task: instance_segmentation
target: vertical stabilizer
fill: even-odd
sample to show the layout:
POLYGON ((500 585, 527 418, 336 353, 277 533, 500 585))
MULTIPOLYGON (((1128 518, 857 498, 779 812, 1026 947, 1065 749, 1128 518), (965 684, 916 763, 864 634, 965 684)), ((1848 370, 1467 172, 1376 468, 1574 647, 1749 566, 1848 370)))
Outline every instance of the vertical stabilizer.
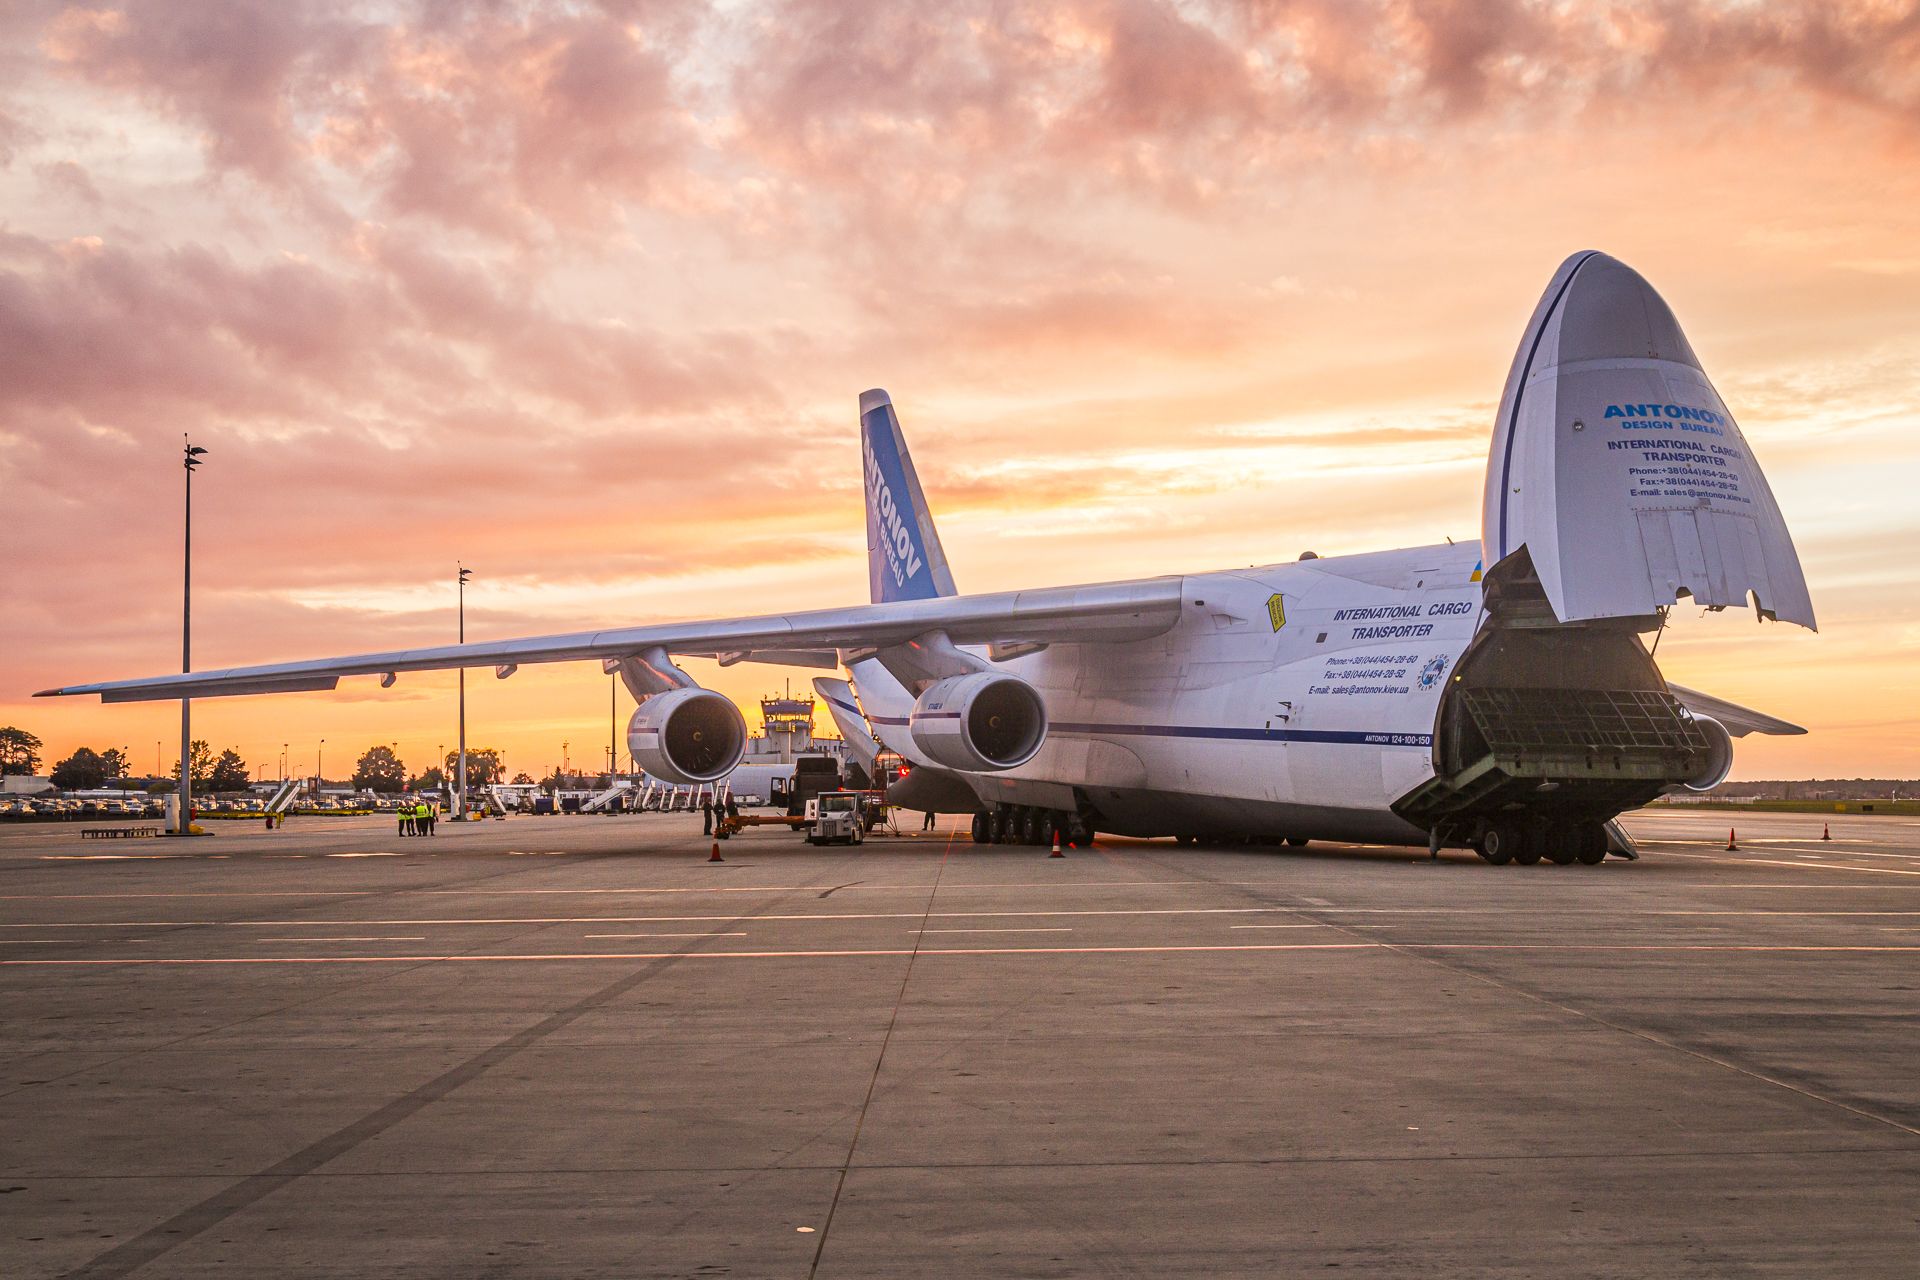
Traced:
POLYGON ((884 390, 874 389, 860 395, 860 409, 871 599, 875 603, 954 596, 956 588, 890 398, 884 390))
POLYGON ((1683 597, 1708 607, 1740 607, 1752 596, 1760 615, 1814 627, 1813 609, 1791 536, 1753 452, 1707 377, 1667 303, 1637 272, 1603 253, 1585 252, 1567 259, 1550 282, 1520 343, 1504 392, 1487 469, 1482 538, 1488 571, 1525 547, 1553 612, 1561 622, 1612 617, 1645 617, 1683 597))

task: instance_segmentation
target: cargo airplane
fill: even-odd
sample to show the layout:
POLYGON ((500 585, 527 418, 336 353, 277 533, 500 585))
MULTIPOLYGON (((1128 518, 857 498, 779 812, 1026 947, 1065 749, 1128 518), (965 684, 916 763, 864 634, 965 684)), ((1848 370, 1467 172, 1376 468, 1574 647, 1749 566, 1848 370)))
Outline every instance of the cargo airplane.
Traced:
POLYGON ((489 666, 503 679, 527 663, 600 662, 637 700, 627 744, 650 775, 688 785, 723 780, 742 758, 748 731, 738 708, 675 664, 686 657, 845 669, 815 684, 853 738, 899 753, 910 769, 891 797, 904 806, 970 814, 976 842, 1086 841, 1096 833, 1303 844, 1313 839, 1475 849, 1492 864, 1635 856, 1615 817, 1670 790, 1709 788, 1728 776, 1735 736, 1805 732, 1792 724, 1665 681, 1647 645, 1682 598, 1711 611, 1751 604, 1759 619, 1816 626, 1808 590, 1785 522, 1751 450, 1662 297, 1634 270, 1599 252, 1580 252, 1559 266, 1525 327, 1499 406, 1484 483, 1481 541, 1316 557, 1258 568, 974 595, 958 593, 889 395, 876 389, 860 396, 871 604, 795 613, 638 626, 61 687, 48 695, 96 694, 109 702, 331 690, 341 677, 489 666))

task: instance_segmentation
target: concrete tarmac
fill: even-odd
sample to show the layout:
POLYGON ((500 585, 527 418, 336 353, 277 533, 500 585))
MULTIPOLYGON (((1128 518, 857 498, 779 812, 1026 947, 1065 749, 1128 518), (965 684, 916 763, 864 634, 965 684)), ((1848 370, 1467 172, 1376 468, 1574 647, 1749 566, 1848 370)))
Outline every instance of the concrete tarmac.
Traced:
POLYGON ((954 830, 815 851, 788 833, 744 833, 712 864, 693 818, 515 818, 400 840, 386 820, 300 818, 273 834, 246 823, 199 840, 82 841, 71 826, 0 829, 0 1276, 893 1277, 962 1276, 1914 1276, 1920 1253, 1920 819, 1654 811, 1628 819, 1646 854, 1637 864, 1489 868, 1471 855, 1357 848, 1177 850, 1170 841, 1107 840, 1058 860, 1029 847, 976 848, 954 830))

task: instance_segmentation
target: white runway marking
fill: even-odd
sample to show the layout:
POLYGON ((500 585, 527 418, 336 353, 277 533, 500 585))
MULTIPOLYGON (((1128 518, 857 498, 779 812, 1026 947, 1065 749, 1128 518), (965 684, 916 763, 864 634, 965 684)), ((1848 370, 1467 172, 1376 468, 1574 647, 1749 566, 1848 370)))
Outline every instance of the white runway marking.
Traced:
POLYGON ((584 934, 583 937, 589 939, 619 939, 652 937, 677 938, 748 937, 746 932, 684 933, 663 933, 622 933, 584 934))
POLYGON ((341 942, 425 941, 425 936, 383 936, 273 937, 264 937, 253 939, 259 943, 302 942, 322 943, 341 942))
POLYGON ((1661 850, 1659 856, 1685 858, 1716 863, 1723 865, 1768 865, 1808 869, 1830 870, 1851 873, 1920 877, 1920 869, 1908 870, 1890 868, 1849 866, 1835 863, 1817 863, 1791 862, 1777 859, 1717 857, 1700 854, 1690 854, 1672 850, 1661 850))
POLYGON ((908 930, 909 934, 966 934, 989 933, 1053 933, 1074 931, 1069 927, 979 927, 977 928, 952 928, 908 930))

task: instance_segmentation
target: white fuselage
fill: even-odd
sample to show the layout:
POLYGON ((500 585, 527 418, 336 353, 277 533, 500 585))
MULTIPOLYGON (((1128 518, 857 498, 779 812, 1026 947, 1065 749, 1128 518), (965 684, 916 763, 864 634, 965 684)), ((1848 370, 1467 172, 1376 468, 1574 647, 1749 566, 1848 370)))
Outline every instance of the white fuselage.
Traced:
MULTIPOLYGON (((1050 721, 1045 744, 1028 764, 1003 772, 965 775, 983 800, 1074 810, 1077 791, 1102 814, 1107 829, 1140 835, 1218 832, 1425 844, 1426 834, 1391 813, 1390 804, 1433 775, 1431 742, 1439 700, 1451 671, 1480 622, 1479 544, 1464 542, 1183 577, 1181 618, 1167 633, 1143 641, 1053 647, 996 665, 1039 689, 1050 721)), ((906 730, 911 696, 875 659, 853 664, 852 681, 879 738, 911 761, 927 764, 906 730)))

